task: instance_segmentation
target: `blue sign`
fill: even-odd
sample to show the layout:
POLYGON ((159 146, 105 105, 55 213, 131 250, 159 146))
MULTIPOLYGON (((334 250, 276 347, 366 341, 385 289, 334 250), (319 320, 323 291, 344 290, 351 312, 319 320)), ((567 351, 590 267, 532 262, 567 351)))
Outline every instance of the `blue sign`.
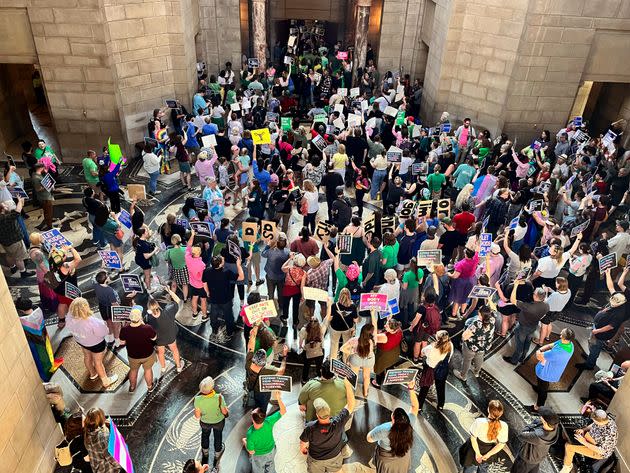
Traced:
POLYGON ((72 243, 57 229, 53 229, 46 232, 41 235, 44 244, 48 251, 54 248, 61 248, 64 246, 72 246, 72 243))
POLYGON ((449 133, 451 130, 451 123, 449 122, 447 122, 440 125, 441 131, 441 132, 445 133, 449 133))
POLYGON ((492 244, 492 234, 488 233, 482 233, 481 236, 479 256, 482 257, 486 256, 490 251, 492 244))
POLYGON ((482 226, 483 230, 485 231, 489 223, 490 216, 488 215, 484 220, 482 226))
POLYGON ((395 316, 396 315, 400 313, 400 312, 397 299, 391 299, 393 300, 388 300, 388 305, 389 315, 395 316))
POLYGON ((185 228, 186 229, 190 229, 189 221, 186 219, 176 219, 176 224, 177 224, 185 228))
POLYGON ((118 217, 118 220, 120 224, 131 230, 132 226, 131 216, 127 210, 122 209, 118 217))
POLYGON ((104 263, 106 268, 115 269, 122 269, 122 264, 119 256, 117 252, 108 250, 99 250, 98 253, 104 263))
POLYGON ((581 127, 583 123, 583 117, 581 116, 575 116, 573 120, 573 124, 577 127, 581 127))
POLYGON ((10 188, 12 187, 8 187, 8 189, 10 193, 13 198, 18 198, 29 199, 29 197, 22 187, 14 186, 16 187, 10 188))
POLYGON ((520 216, 517 216, 511 220, 509 227, 510 230, 515 229, 517 228, 519 220, 520 220, 520 216))
POLYGON ((121 274, 120 278, 122 283, 124 292, 126 293, 139 292, 143 292, 142 285, 141 281, 139 276, 135 274, 121 274))

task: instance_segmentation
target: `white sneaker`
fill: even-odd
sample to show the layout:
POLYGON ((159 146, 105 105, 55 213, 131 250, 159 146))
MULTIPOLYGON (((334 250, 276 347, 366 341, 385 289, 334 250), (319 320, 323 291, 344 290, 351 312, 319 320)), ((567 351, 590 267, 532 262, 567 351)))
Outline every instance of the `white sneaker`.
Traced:
POLYGON ((177 371, 177 373, 181 373, 183 371, 184 365, 182 362, 176 369, 177 371))
POLYGON ((117 374, 113 374, 113 375, 108 376, 109 382, 109 384, 103 386, 106 388, 107 388, 115 383, 118 379, 119 378, 117 374))
POLYGON ((571 473, 573 469, 573 465, 572 464, 570 465, 563 465, 563 466, 559 473, 571 473))
POLYGON ((118 348, 122 346, 122 341, 118 338, 116 338, 114 342, 115 349, 116 348, 118 348))

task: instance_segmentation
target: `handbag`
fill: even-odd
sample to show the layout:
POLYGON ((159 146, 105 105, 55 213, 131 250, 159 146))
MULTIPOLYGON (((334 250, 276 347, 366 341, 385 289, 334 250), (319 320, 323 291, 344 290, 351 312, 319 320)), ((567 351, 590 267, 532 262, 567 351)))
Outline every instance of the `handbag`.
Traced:
POLYGON ((229 409, 226 408, 227 412, 228 413, 224 414, 222 413, 223 400, 223 396, 219 394, 219 409, 221 413, 222 414, 223 414, 224 418, 228 418, 229 416, 229 409))
POLYGON ((450 356, 452 355, 452 350, 450 355, 446 357, 437 364, 434 369, 434 375, 435 379, 439 380, 443 380, 448 377, 449 367, 450 356))
MULTIPOLYGON (((55 448, 55 458, 60 466, 70 466, 72 463, 72 456, 69 443, 66 439, 65 434, 63 439, 55 448)), ((60 424, 60 428, 63 434, 63 428, 62 430, 60 424)))

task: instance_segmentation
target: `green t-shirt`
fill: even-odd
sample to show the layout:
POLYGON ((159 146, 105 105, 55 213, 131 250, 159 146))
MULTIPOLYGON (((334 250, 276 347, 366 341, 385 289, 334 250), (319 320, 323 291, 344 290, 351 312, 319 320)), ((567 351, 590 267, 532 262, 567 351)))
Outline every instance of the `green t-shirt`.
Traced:
POLYGON ((246 436, 247 443, 246 446, 247 450, 254 451, 254 456, 265 455, 271 452, 275 446, 273 435, 273 428, 275 424, 282 417, 279 411, 271 415, 266 417, 261 427, 257 430, 253 425, 249 427, 246 436))
POLYGON ((424 271, 420 268, 418 268, 417 273, 417 279, 414 277, 413 272, 409 270, 405 272, 402 278, 402 283, 408 283, 408 288, 414 289, 418 287, 424 276, 424 271))
POLYGON ((166 261, 170 260, 172 268, 178 270, 182 269, 186 267, 185 254, 186 248, 182 246, 178 247, 169 248, 166 252, 164 257, 166 261))
POLYGON ((302 388, 299 394, 298 401, 300 405, 306 406, 306 423, 316 419, 315 410, 313 406, 314 400, 321 397, 326 400, 330 408, 330 416, 336 416, 347 404, 346 389, 343 380, 338 378, 334 378, 330 380, 320 378, 308 381, 302 388))
POLYGON ((215 424, 221 422, 225 417, 221 410, 221 406, 226 406, 225 400, 222 395, 214 391, 210 394, 206 395, 197 395, 194 399, 194 407, 200 410, 202 414, 200 420, 207 424, 215 424))
POLYGON ((429 189, 433 192, 439 192, 446 179, 444 175, 440 173, 436 174, 437 173, 433 173, 428 176, 427 181, 427 185, 429 189))
POLYGON ((97 184, 99 182, 98 169, 97 165, 93 159, 87 157, 82 160, 83 169, 86 181, 88 184, 93 185, 97 184), (96 172, 98 174, 96 176, 92 175, 92 172, 96 172))
MULTIPOLYGON (((348 282, 348 278, 346 276, 345 272, 340 269, 336 270, 335 274, 337 278, 337 284, 335 296, 335 302, 337 302, 339 298, 339 295, 342 289, 347 286, 348 282)), ((362 273, 359 273, 358 281, 360 285, 362 285, 363 277, 362 273)))
POLYGON ((383 267, 385 269, 395 268, 398 262, 397 257, 399 249, 399 242, 397 241, 392 245, 384 245, 381 251, 383 259, 387 259, 383 267))

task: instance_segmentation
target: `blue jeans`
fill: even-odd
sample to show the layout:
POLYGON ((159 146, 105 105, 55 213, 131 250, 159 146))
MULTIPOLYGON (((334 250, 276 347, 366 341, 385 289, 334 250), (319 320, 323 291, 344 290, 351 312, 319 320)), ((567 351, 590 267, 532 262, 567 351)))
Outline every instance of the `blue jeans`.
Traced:
POLYGON ((93 230, 92 240, 95 245, 103 247, 107 245, 102 229, 95 224, 95 218, 92 214, 88 214, 88 218, 93 230))
POLYGON ((370 192, 370 196, 373 201, 376 197, 377 193, 380 192, 380 188, 387 175, 387 170, 375 170, 373 174, 371 187, 370 192))
POLYGON ((254 398, 255 408, 259 408, 262 412, 266 412, 269 402, 271 398, 271 392, 259 392, 254 389, 254 398))
POLYGON ((157 183, 160 173, 161 172, 157 171, 149 174, 150 181, 149 182, 149 192, 151 193, 155 193, 157 189, 157 183))
POLYGON ((589 342, 589 353, 585 363, 589 368, 594 368, 597 360, 604 346, 605 342, 604 340, 600 340, 596 338, 592 338, 589 342))
POLYGON ((519 363, 523 362, 526 355, 530 347, 531 337, 536 330, 536 326, 524 326, 520 323, 518 323, 515 332, 516 345, 515 350, 511 357, 511 363, 519 363))
POLYGON ((26 227, 25 222, 22 216, 18 214, 17 220, 22 232, 23 240, 27 249, 30 247, 30 242, 29 233, 26 227))
POLYGON ((275 473, 274 456, 275 458, 275 449, 269 453, 264 455, 250 455, 250 460, 252 468, 252 472, 261 473, 275 473))

